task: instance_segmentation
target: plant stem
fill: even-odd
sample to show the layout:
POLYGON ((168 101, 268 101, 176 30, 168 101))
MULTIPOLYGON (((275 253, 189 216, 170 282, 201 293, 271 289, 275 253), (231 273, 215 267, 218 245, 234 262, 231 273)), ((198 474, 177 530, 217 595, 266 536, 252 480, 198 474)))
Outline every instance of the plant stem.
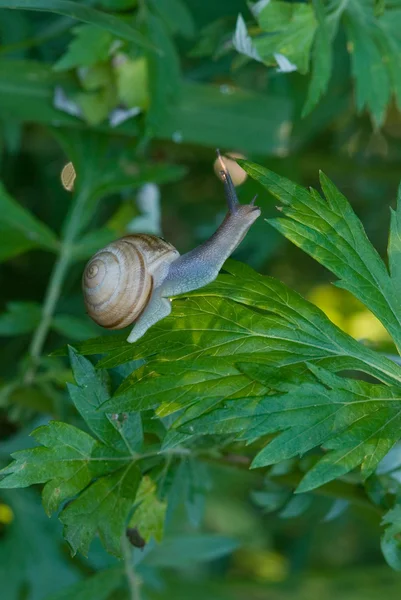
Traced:
POLYGON ((66 218, 65 232, 60 244, 60 251, 52 272, 46 292, 42 309, 41 319, 34 333, 29 347, 30 365, 24 377, 24 383, 28 384, 32 383, 38 367, 43 349, 66 276, 73 259, 73 247, 81 230, 82 216, 90 196, 86 188, 82 188, 76 197, 66 218))
POLYGON ((130 596, 130 600, 141 600, 140 587, 141 582, 135 573, 132 558, 132 549, 125 535, 122 541, 123 553, 125 572, 129 588, 130 596))

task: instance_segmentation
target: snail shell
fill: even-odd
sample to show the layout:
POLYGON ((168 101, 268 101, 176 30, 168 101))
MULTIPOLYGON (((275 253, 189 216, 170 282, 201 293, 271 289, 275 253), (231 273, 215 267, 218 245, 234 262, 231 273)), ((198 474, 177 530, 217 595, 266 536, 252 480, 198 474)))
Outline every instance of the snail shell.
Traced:
POLYGON ((152 235, 140 234, 126 236, 110 244, 95 254, 86 265, 83 275, 82 282, 85 303, 88 314, 97 324, 109 329, 121 329, 135 322, 148 304, 153 288, 160 284, 168 272, 168 267, 179 255, 178 251, 170 244, 162 239, 152 235))

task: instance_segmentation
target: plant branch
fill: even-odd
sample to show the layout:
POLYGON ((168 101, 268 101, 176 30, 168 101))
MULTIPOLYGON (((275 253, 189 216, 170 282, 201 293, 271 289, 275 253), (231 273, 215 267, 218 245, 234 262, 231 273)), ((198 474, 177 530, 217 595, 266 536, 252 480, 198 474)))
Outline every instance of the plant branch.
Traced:
POLYGON ((87 188, 82 187, 76 197, 66 218, 65 228, 65 232, 60 244, 60 248, 59 255, 55 263, 46 292, 42 309, 41 319, 33 335, 29 349, 30 361, 30 366, 25 374, 24 381, 27 384, 32 383, 36 373, 51 324, 66 276, 73 259, 73 248, 81 230, 82 218, 87 204, 91 196, 87 188))
POLYGON ((141 582, 135 572, 132 557, 132 549, 128 540, 126 536, 124 535, 122 542, 123 555, 125 572, 128 584, 130 596, 130 600, 141 600, 141 596, 140 591, 141 582))

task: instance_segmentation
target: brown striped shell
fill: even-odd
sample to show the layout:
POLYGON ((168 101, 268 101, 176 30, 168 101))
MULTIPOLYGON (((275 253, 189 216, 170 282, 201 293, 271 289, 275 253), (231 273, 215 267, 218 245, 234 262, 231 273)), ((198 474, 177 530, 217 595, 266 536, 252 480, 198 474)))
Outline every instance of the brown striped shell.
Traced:
POLYGON ((167 266, 179 256, 178 252, 172 245, 153 235, 137 234, 126 236, 110 244, 95 254, 86 265, 83 275, 82 282, 85 303, 88 314, 98 324, 109 329, 121 329, 135 322, 143 311, 151 296, 154 285, 159 285, 167 272, 167 266))

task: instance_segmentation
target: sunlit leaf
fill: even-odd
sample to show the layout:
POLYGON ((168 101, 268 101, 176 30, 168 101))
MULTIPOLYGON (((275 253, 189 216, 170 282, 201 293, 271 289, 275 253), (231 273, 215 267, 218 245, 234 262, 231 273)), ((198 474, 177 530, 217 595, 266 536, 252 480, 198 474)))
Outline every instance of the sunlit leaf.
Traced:
POLYGON ((281 210, 285 218, 280 218, 269 221, 275 228, 339 277, 338 286, 348 290, 375 314, 389 332, 397 346, 401 348, 401 302, 384 263, 368 239, 362 225, 346 199, 328 178, 321 173, 321 184, 325 199, 313 190, 309 191, 274 173, 255 164, 239 161, 245 170, 265 187, 284 205, 281 210))
POLYGON ((55 70, 66 70, 78 67, 88 67, 94 65, 98 62, 104 61, 109 57, 110 47, 114 37, 106 30, 102 29, 95 25, 80 25, 72 30, 76 36, 70 44, 67 51, 59 61, 54 66, 55 70))

